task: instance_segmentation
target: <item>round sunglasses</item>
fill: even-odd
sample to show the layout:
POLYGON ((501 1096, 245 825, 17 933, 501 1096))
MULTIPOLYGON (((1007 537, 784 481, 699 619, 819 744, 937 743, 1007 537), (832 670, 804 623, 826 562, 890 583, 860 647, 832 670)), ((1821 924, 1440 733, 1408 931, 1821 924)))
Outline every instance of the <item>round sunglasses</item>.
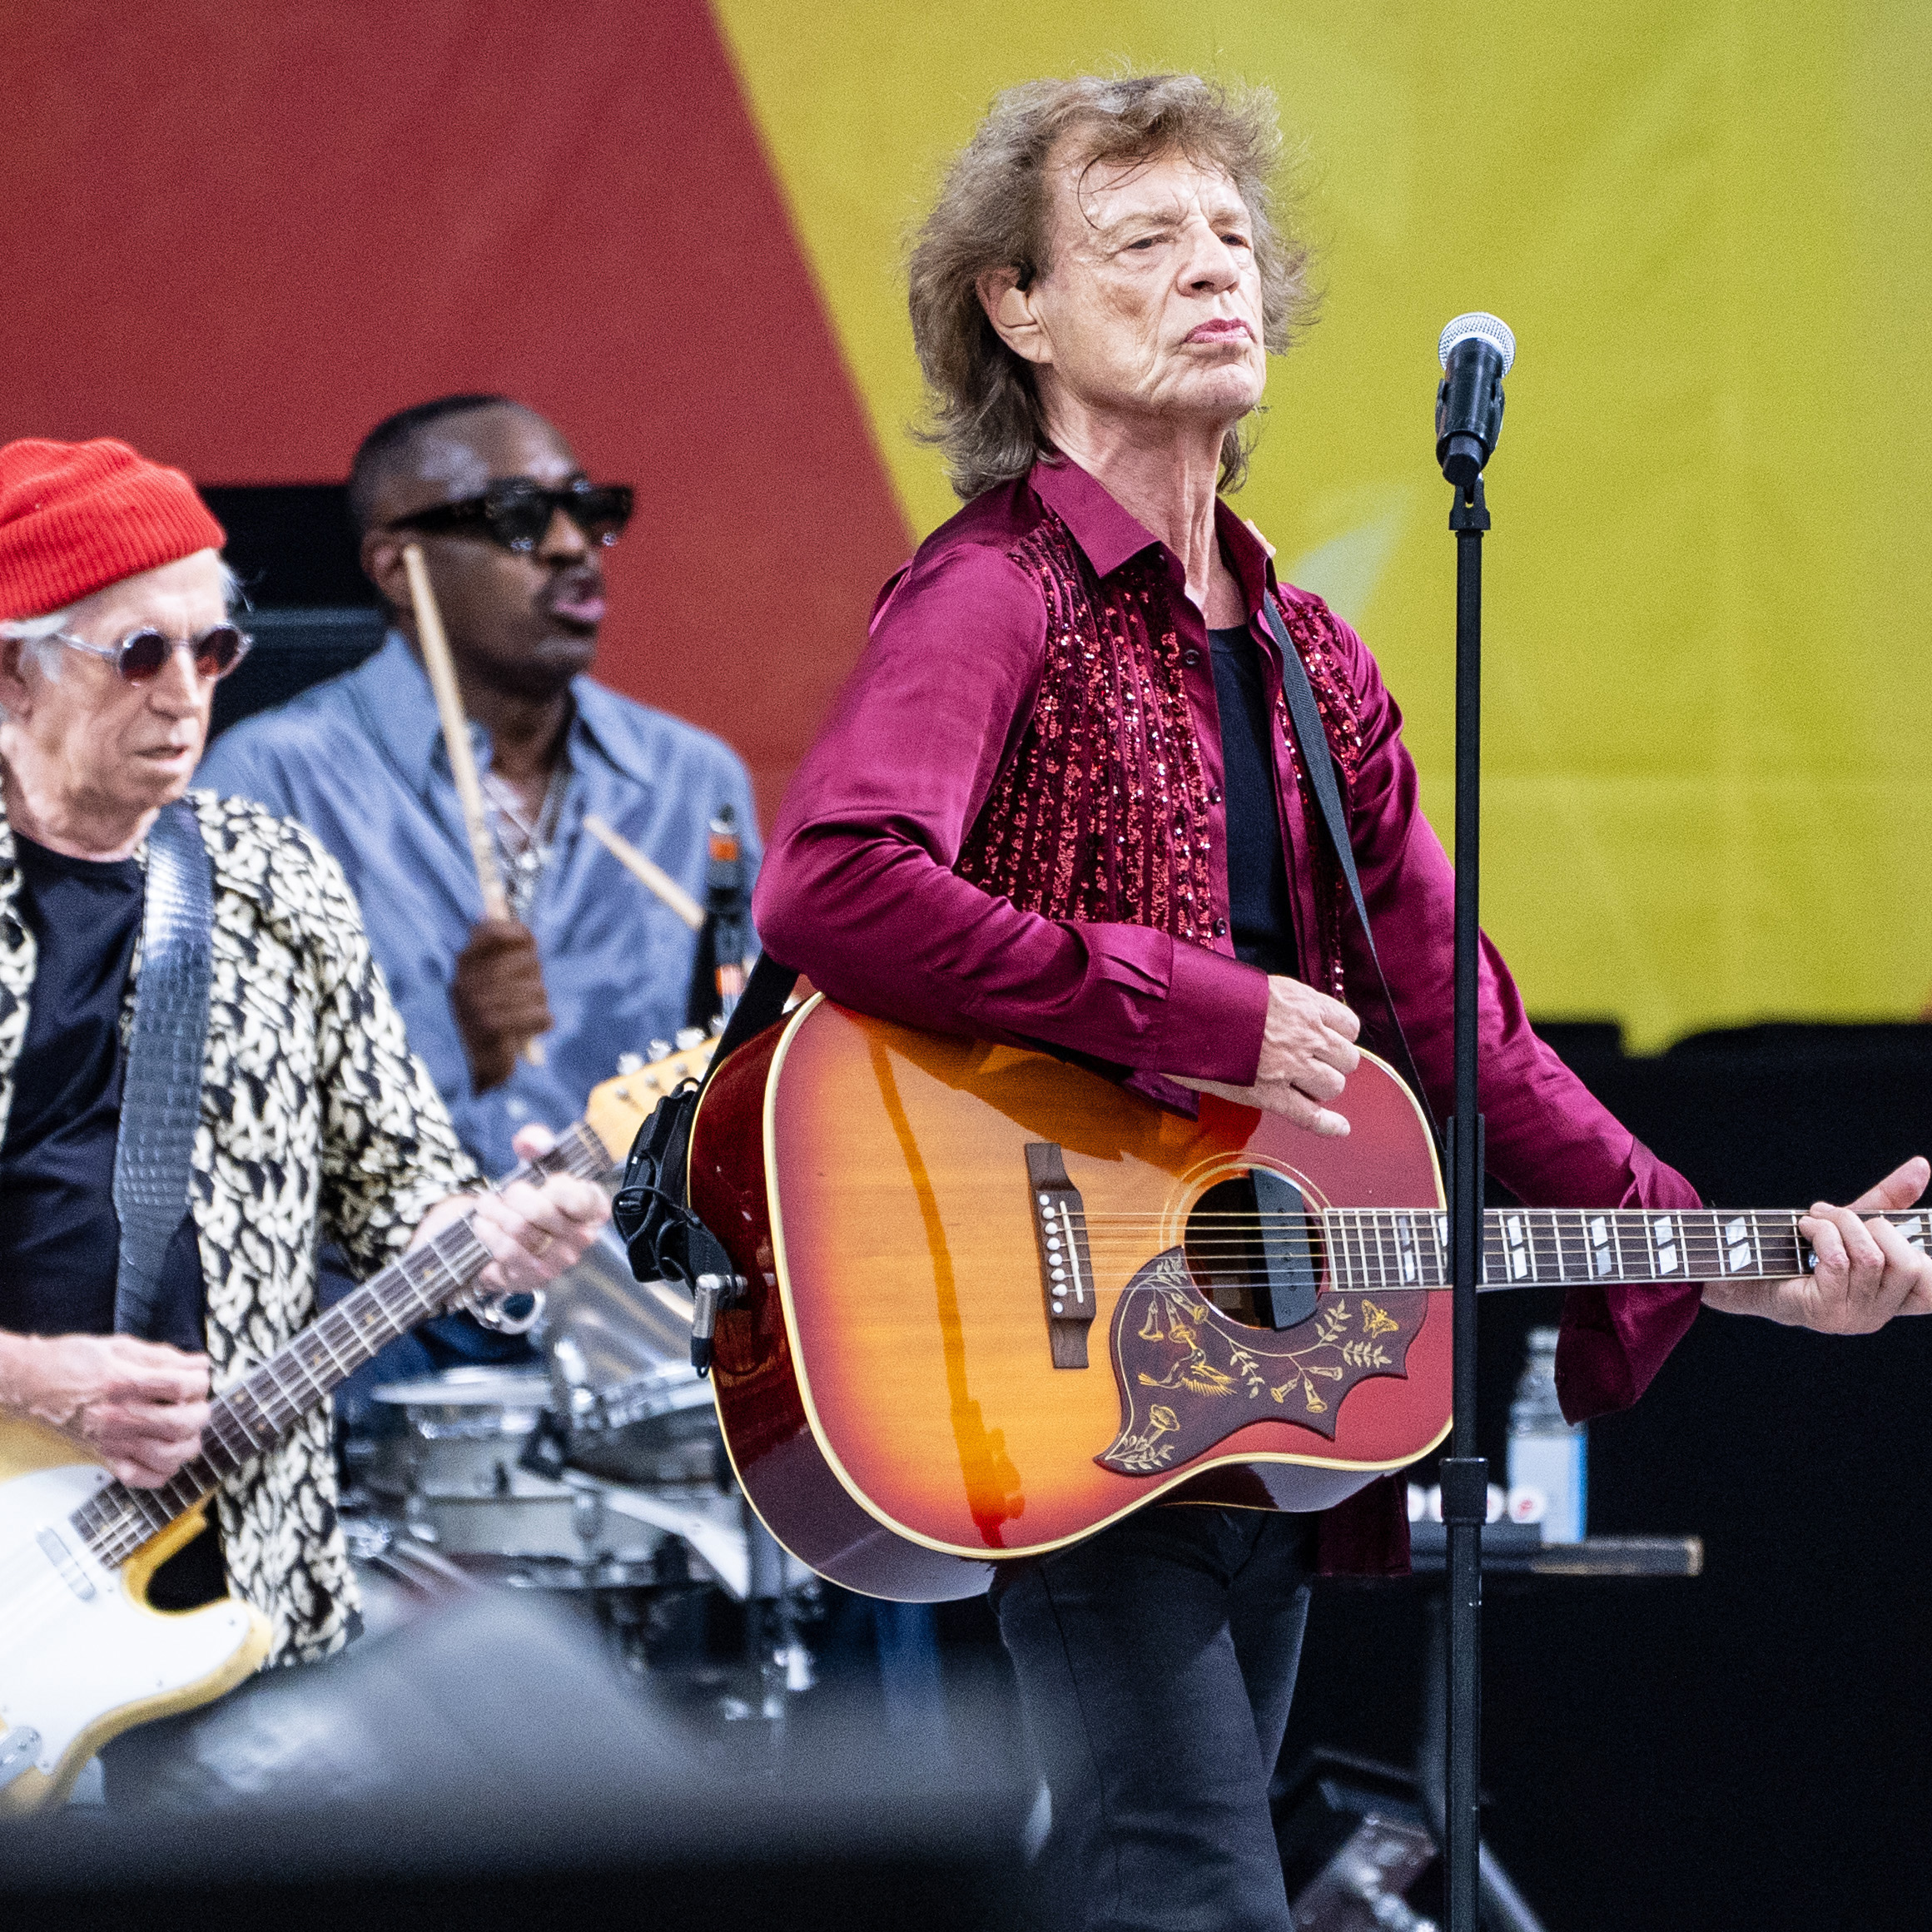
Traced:
POLYGON ((595 485, 581 477, 556 489, 547 488, 529 479, 514 478, 497 480, 481 495, 431 506, 391 521, 389 529, 479 534, 514 553, 534 551, 547 534, 554 516, 562 512, 592 542, 603 547, 614 544, 632 515, 633 495, 629 485, 595 485))
POLYGON ((55 641, 110 662, 123 681, 137 685, 151 682, 161 673, 177 648, 191 652, 195 670, 202 679, 219 680, 235 669, 251 648, 252 638, 230 623, 213 626, 190 638, 172 638, 151 625, 137 628, 114 645, 96 644, 64 633, 52 633, 55 641))

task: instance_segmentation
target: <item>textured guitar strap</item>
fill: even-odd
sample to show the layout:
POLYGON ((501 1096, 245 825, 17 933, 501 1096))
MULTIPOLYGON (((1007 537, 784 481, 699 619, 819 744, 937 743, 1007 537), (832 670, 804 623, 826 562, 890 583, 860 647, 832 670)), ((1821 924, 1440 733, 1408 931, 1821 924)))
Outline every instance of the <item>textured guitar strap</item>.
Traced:
POLYGON ((1428 1116, 1439 1149, 1443 1139, 1379 959, 1358 877, 1326 733, 1305 665, 1285 629, 1272 595, 1264 594, 1261 609, 1281 656, 1284 695, 1304 766, 1314 789, 1330 842, 1343 872, 1379 986, 1416 1096, 1428 1116))
POLYGON ((192 807, 178 801, 162 808, 149 836, 139 975, 122 1095, 112 1190, 121 1232, 114 1327, 118 1334, 149 1334, 164 1254, 188 1209, 192 1150, 198 1120, 210 1004, 212 906, 212 867, 192 807))

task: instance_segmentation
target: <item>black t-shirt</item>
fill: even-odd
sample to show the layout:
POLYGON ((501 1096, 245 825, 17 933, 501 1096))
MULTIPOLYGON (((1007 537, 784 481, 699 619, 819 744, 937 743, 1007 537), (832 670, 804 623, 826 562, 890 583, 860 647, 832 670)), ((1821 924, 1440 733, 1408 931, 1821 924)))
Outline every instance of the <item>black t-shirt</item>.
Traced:
MULTIPOLYGON (((18 911, 37 942, 29 1019, 0 1157, 0 1329, 40 1334, 114 1332, 120 1231, 112 1194, 125 1062, 119 1024, 142 906, 146 877, 137 861, 94 862, 57 853, 14 834, 22 878, 18 911)), ((143 1337, 201 1353, 205 1345, 205 1289, 192 1217, 186 1214, 165 1254, 153 1314, 143 1337)), ((221 1545, 211 1514, 210 1526, 158 1568, 149 1582, 148 1600, 158 1610, 191 1609, 227 1593, 221 1545)))
MULTIPOLYGON (((142 906, 144 873, 137 861, 97 862, 58 854, 15 834, 21 876, 19 912, 37 941, 30 1013, 0 1157, 0 1329, 42 1334, 113 1332, 120 1231, 112 1193, 125 1061, 119 1023, 142 906)), ((205 1348, 205 1292, 192 1221, 186 1214, 166 1254, 153 1317, 143 1337, 198 1353, 205 1348)))
POLYGON ((1246 627, 1209 631, 1222 742, 1230 926, 1236 956, 1270 973, 1293 975, 1297 967, 1293 906, 1287 875, 1276 789, 1273 721, 1260 652, 1246 627))

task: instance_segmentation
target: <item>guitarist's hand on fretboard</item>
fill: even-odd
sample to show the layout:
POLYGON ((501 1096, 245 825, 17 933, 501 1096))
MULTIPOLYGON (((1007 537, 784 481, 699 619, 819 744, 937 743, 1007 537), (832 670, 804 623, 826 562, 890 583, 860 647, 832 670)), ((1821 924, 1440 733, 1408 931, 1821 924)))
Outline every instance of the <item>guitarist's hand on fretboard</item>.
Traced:
POLYGON ((1932 1257, 1911 1247, 1898 1228, 1882 1219, 1860 1219, 1860 1214, 1902 1210, 1916 1204, 1932 1175, 1932 1165, 1915 1155, 1846 1209, 1820 1203, 1797 1223, 1800 1234, 1812 1244, 1817 1261, 1810 1274, 1781 1280, 1712 1281, 1704 1288, 1703 1301, 1726 1312, 1752 1314, 1826 1333, 1862 1334, 1877 1329, 1895 1316, 1932 1314, 1932 1257))
MULTIPOLYGON (((496 1193, 450 1196, 427 1211, 410 1244, 413 1250, 451 1220, 469 1214, 477 1239, 494 1258, 477 1279, 483 1290, 495 1295, 527 1293, 541 1287, 580 1260, 609 1214, 608 1199, 596 1184, 567 1174, 552 1174, 539 1186, 525 1180, 513 1181, 496 1193)), ((534 1160, 554 1145, 554 1137, 541 1126, 520 1129, 512 1143, 520 1160, 534 1160)))
POLYGON ((74 1334, 46 1337, 0 1333, 0 1410, 12 1409, 50 1424, 90 1445, 123 1483, 150 1489, 166 1483, 199 1452, 209 1413, 210 1369, 206 1357, 125 1335, 74 1334))
POLYGON ((1168 1075, 1180 1085, 1242 1105, 1283 1115, 1294 1123, 1325 1137, 1345 1136, 1350 1130, 1346 1117, 1332 1106, 1359 1064, 1359 1020, 1346 1006, 1303 982, 1283 976, 1270 976, 1265 1027, 1255 1081, 1245 1087, 1177 1074, 1168 1075))

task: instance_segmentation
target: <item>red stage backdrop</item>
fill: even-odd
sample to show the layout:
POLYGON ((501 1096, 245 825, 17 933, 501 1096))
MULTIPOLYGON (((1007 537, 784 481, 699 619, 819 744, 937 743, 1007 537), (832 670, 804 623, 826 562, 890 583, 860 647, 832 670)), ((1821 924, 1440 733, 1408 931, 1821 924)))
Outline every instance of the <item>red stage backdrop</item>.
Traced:
POLYGON ((765 819, 859 645, 871 598, 909 539, 727 58, 703 0, 571 0, 545 8, 461 0, 424 7, 325 0, 267 7, 194 0, 17 0, 8 7, 0 310, 0 436, 118 435, 211 484, 337 480, 362 432, 391 410, 452 390, 503 390, 554 419, 594 476, 637 485, 638 518, 611 562, 612 608, 598 673, 619 689, 714 728, 739 747, 757 776, 765 819))

